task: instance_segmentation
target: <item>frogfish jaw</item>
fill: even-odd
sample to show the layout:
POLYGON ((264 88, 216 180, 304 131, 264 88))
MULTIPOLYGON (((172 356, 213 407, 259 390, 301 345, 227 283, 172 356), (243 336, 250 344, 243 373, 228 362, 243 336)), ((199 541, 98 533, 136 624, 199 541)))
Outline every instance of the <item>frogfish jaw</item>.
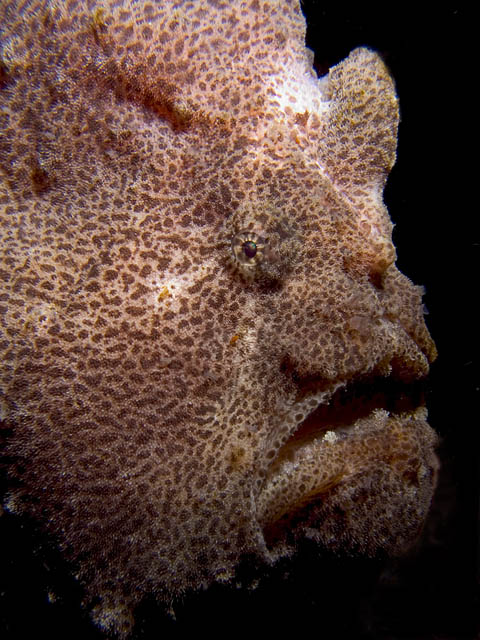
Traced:
POLYGON ((436 483, 439 463, 435 453, 437 437, 427 422, 427 413, 424 403, 424 389, 429 360, 436 356, 431 338, 419 348, 398 349, 388 362, 379 363, 369 373, 327 383, 316 376, 296 376, 298 399, 295 410, 309 414, 292 427, 288 439, 281 444, 268 464, 263 483, 256 500, 257 516, 270 558, 274 560, 293 551, 301 540, 307 538, 330 550, 372 556, 379 554, 399 555, 409 549, 420 536, 429 508, 436 483))

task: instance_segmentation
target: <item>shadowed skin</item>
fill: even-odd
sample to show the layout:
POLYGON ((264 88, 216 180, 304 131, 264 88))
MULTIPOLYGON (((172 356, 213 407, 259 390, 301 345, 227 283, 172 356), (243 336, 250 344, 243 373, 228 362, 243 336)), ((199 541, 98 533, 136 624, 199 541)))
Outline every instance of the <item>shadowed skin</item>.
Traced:
POLYGON ((147 593, 167 602, 186 591, 232 578, 241 557, 252 554, 268 563, 291 553, 304 536, 334 550, 367 554, 402 552, 417 539, 430 503, 436 477, 435 436, 428 425, 419 387, 437 353, 423 321, 422 291, 396 270, 390 222, 380 194, 395 159, 398 107, 392 80, 376 53, 360 48, 318 81, 304 43, 304 21, 297 2, 126 2, 2 2, 0 80, 1 352, 1 418, 11 433, 6 450, 12 487, 4 502, 9 511, 31 515, 63 553, 85 591, 85 602, 98 626, 128 636, 135 607, 147 593))

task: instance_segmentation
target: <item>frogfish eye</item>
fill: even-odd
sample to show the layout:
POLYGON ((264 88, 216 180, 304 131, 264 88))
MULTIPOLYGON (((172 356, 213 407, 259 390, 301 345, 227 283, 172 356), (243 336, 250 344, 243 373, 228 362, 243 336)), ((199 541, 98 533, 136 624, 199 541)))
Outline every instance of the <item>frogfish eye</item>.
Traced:
POLYGON ((255 232, 245 230, 237 233, 232 237, 231 244, 231 249, 236 262, 243 267, 255 267, 262 262, 263 256, 263 251, 265 247, 265 240, 257 235, 255 232))
POLYGON ((257 246, 255 242, 251 241, 247 241, 242 244, 243 251, 246 257, 250 259, 255 257, 255 256, 257 252, 257 246))

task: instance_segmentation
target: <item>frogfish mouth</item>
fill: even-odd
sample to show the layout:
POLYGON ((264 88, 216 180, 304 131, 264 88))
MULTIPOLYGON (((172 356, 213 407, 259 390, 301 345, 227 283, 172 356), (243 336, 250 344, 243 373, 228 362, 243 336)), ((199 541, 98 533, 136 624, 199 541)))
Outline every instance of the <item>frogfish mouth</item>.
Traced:
POLYGON ((316 378, 297 378, 300 394, 308 386, 309 407, 318 401, 318 406, 292 428, 290 437, 278 447, 266 471, 264 480, 257 498, 257 514, 267 545, 273 557, 289 548, 294 549, 296 543, 306 535, 331 550, 357 552, 373 555, 380 551, 396 554, 404 552, 417 538, 423 526, 437 480, 438 461, 434 453, 437 437, 428 424, 424 400, 424 380, 397 378, 393 371, 389 377, 364 376, 354 382, 340 383, 328 391, 318 379, 318 392, 311 392, 316 385, 316 378), (396 523, 393 537, 391 527, 392 519, 396 523))

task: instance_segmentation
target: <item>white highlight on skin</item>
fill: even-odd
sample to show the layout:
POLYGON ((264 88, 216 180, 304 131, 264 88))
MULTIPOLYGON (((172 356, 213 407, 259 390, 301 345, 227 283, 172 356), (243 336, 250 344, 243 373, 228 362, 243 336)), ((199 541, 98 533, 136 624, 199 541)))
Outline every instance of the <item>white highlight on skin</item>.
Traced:
POLYGON ((284 113, 287 107, 302 115, 306 110, 310 113, 315 113, 320 116, 322 112, 326 108, 326 104, 322 102, 319 90, 318 80, 314 77, 313 72, 304 65, 296 62, 290 62, 282 79, 281 83, 277 83, 276 88, 276 98, 279 103, 280 108, 284 113))
POLYGON ((158 274, 152 277, 151 282, 152 293, 150 299, 153 307, 158 311, 163 311, 167 310, 175 313, 179 312, 181 299, 189 297, 188 289, 196 284, 197 281, 204 278, 218 267, 212 259, 201 265, 197 270, 190 268, 187 272, 180 275, 173 270, 168 270, 161 274, 160 278, 158 274))

